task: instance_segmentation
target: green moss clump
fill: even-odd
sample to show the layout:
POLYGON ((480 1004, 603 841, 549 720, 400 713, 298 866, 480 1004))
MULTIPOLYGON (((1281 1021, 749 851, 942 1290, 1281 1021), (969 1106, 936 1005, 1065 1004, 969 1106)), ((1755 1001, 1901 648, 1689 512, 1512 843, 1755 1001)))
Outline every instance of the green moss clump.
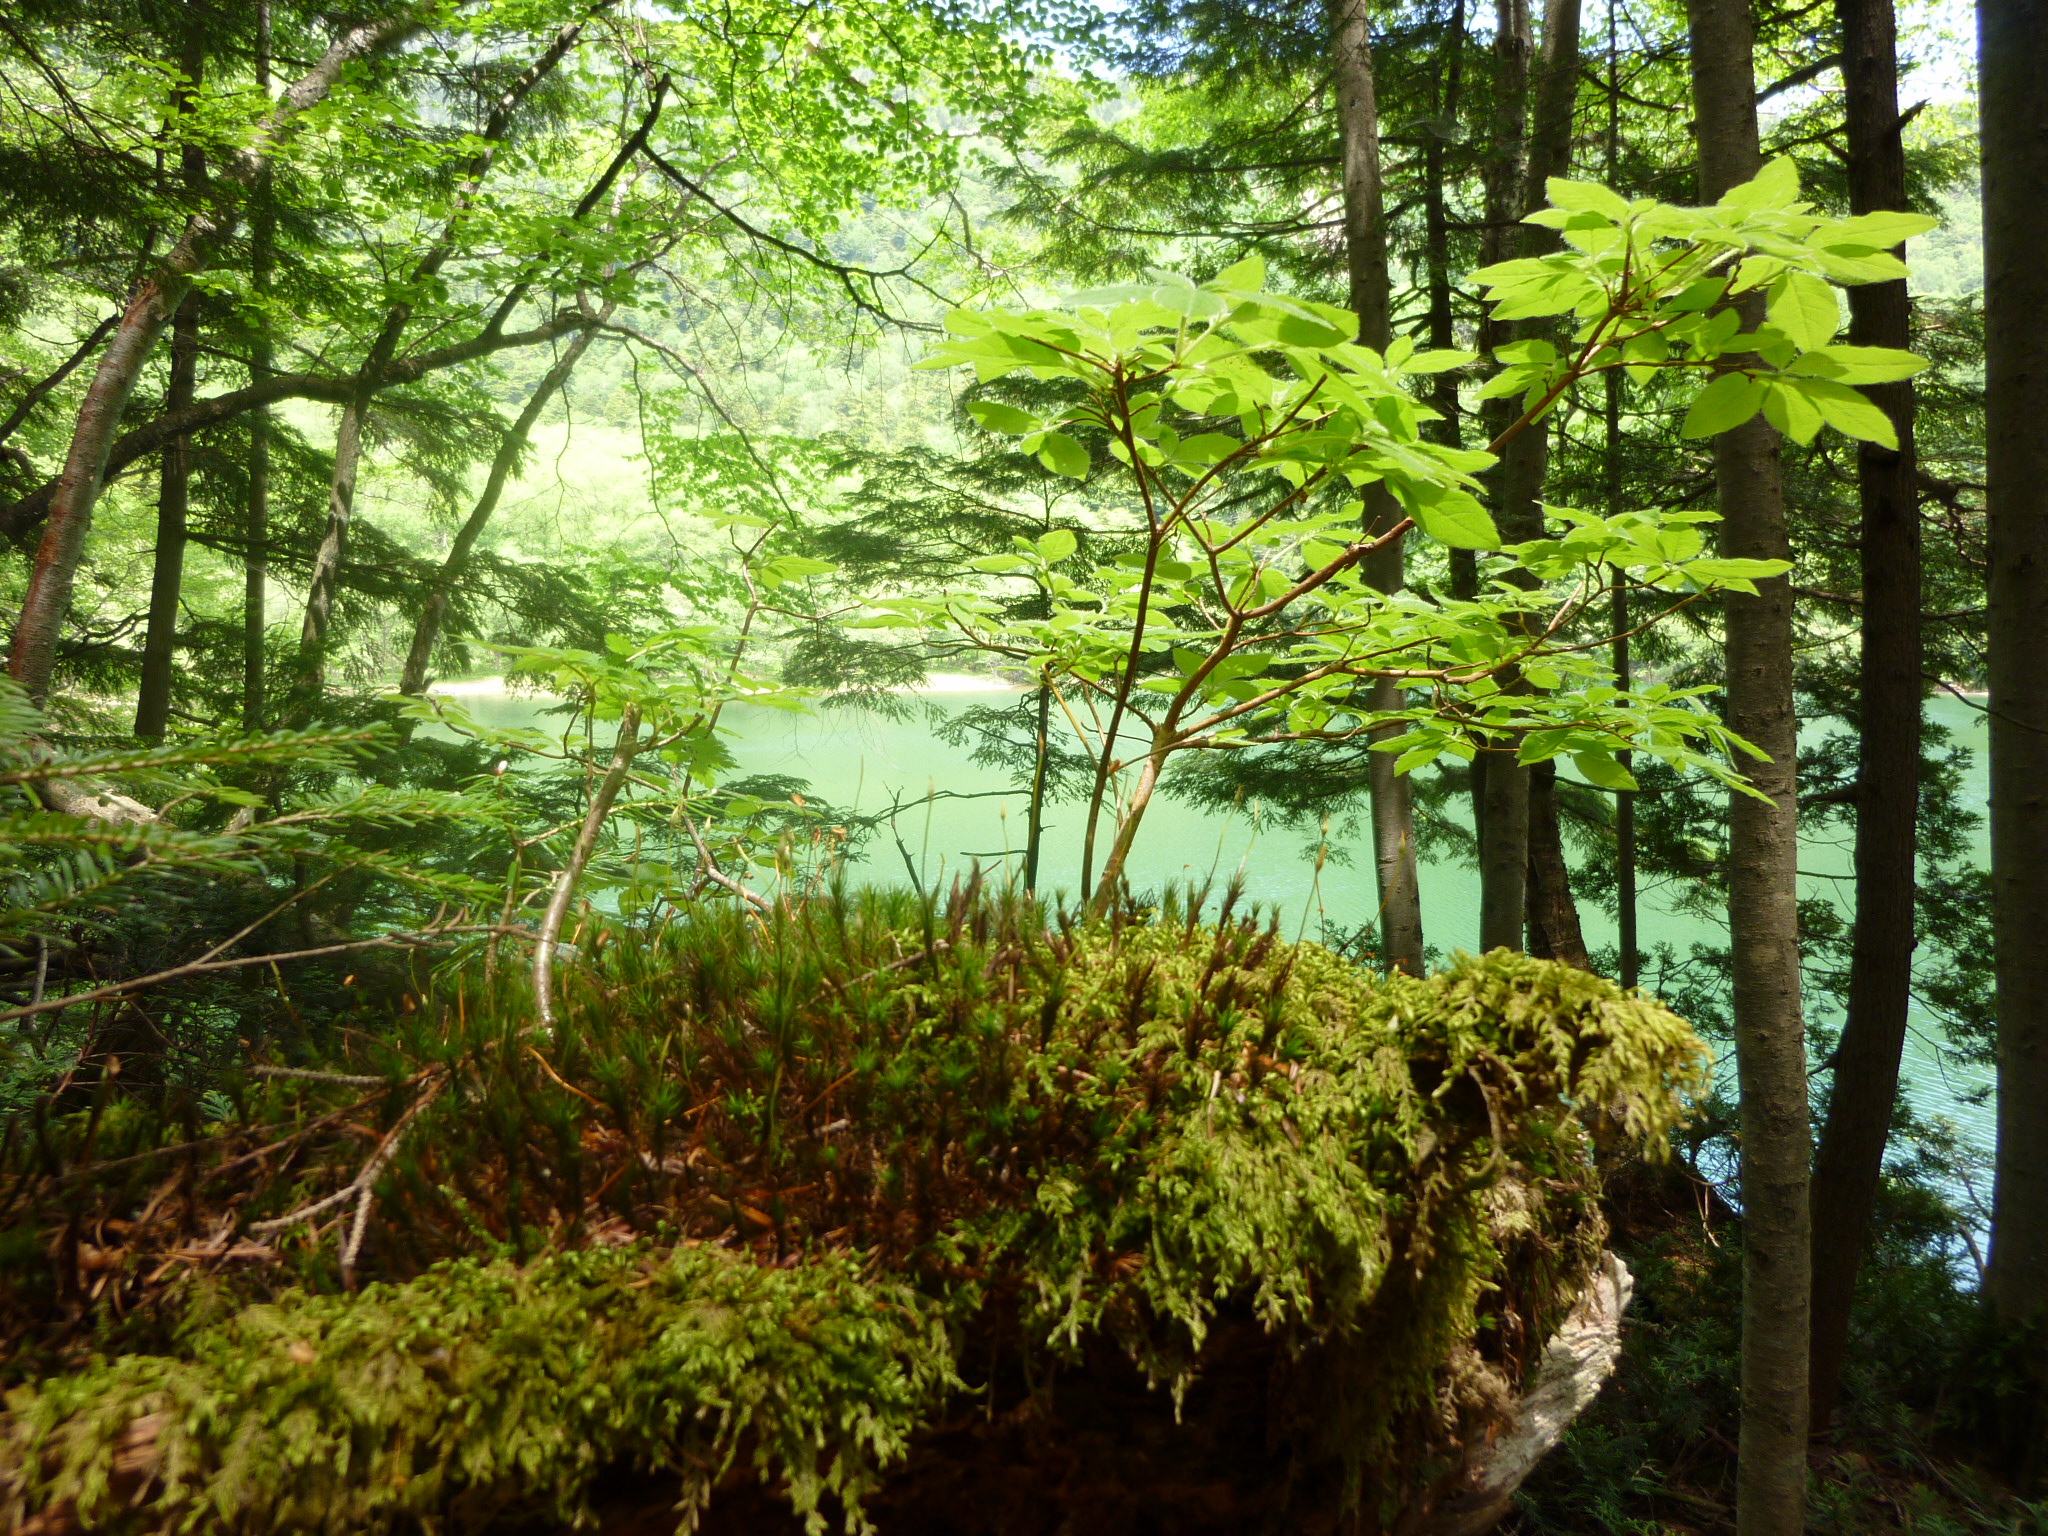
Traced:
MULTIPOLYGON (((1280 1511, 1310 1499, 1390 1516, 1503 1417, 1516 1386, 1596 1261, 1603 1237, 1588 1127, 1659 1145, 1703 1072, 1705 1051, 1683 1022, 1653 1001, 1562 966, 1498 952, 1425 979, 1378 976, 1244 920, 1205 926, 1183 910, 1069 926, 1025 902, 968 890, 939 910, 885 894, 818 902, 770 917, 711 910, 651 931, 589 931, 552 1037, 538 1036, 517 987, 461 975, 388 1049, 392 1084, 444 1083, 384 1178, 367 1264, 402 1285, 248 1310, 165 1356, 130 1356, 18 1396, 5 1452, 16 1497, 111 1507, 92 1470, 135 1416, 180 1402, 180 1457, 147 1497, 169 1511, 228 1511, 237 1530, 315 1529, 308 1502, 351 1511, 355 1530, 426 1515, 473 1530, 502 1508, 576 1510, 602 1465, 674 1469, 700 1498, 741 1443, 813 1521, 827 1491, 848 1511, 948 1394, 974 1391, 987 1424, 1042 1410, 1055 1377, 1069 1400, 1110 1357, 1180 1401, 1209 1369, 1221 1336, 1256 1339, 1292 1404, 1245 1476, 1280 1511), (732 1349, 700 1342, 676 1358, 635 1344, 705 1310, 733 1317, 732 1349), (292 1365, 290 1342, 311 1318, 362 1343, 360 1363, 292 1365), (593 1243, 693 1241, 641 1291, 624 1277, 646 1259, 592 1250, 593 1243), (460 1384, 425 1343, 438 1333, 467 1339, 460 1384), (769 1339, 774 1318, 807 1306, 814 1334, 769 1339)), ((333 1188, 361 1164, 360 1138, 334 1136, 280 1178, 246 1159, 233 1165, 243 1219, 273 1214, 333 1188)), ((318 1124, 319 1085, 272 1086, 252 1117, 318 1124)), ((302 1233, 287 1255, 308 1284, 331 1284, 327 1249, 302 1233)), ((393 1124, 418 1088, 393 1087, 378 1113, 393 1124)))
POLYGON ((140 1419, 155 1454, 146 1501, 151 1529, 359 1533, 428 1523, 473 1530, 505 1517, 579 1523, 598 1474, 622 1466, 679 1477, 684 1507, 700 1507, 740 1455, 784 1487, 795 1509, 819 1530, 821 1498, 856 1504, 954 1386, 947 1340, 930 1304, 900 1285, 862 1279, 850 1261, 827 1255, 793 1270, 762 1268, 737 1255, 697 1246, 662 1254, 641 1245, 555 1254, 523 1268, 504 1262, 456 1261, 402 1285, 373 1285, 356 1297, 294 1295, 194 1332, 181 1358, 129 1355, 12 1395, 5 1500, 14 1523, 31 1510, 71 1501, 88 1529, 118 1518, 134 1489, 118 1487, 115 1451, 140 1419))

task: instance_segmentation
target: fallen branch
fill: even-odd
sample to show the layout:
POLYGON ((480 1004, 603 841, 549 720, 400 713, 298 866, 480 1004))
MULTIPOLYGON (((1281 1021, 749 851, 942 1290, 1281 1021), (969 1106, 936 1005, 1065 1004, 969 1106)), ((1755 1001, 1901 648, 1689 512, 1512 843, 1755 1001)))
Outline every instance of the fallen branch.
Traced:
POLYGON ((353 1220, 339 1257, 343 1283, 352 1287, 355 1263, 366 1234, 376 1182, 398 1152, 410 1127, 446 1087, 450 1077, 444 1071, 428 1082, 412 1105, 402 1114, 352 1180, 341 1189, 281 1217, 251 1223, 248 1230, 255 1235, 267 1235, 300 1225, 352 1200, 356 1203, 353 1220))

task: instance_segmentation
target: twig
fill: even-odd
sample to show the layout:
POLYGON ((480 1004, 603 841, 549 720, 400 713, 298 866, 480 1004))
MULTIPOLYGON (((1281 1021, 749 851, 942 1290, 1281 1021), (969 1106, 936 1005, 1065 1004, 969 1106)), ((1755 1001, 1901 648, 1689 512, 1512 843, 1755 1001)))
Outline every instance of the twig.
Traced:
POLYGON ((694 822, 685 814, 680 817, 699 853, 705 878, 738 896, 750 904, 758 914, 767 915, 772 909, 767 901, 721 870, 710 852, 694 822))
MULTIPOLYGON (((145 976, 111 983, 83 992, 0 1011, 0 1022, 64 1009, 84 1003, 116 999, 141 989, 190 976, 254 965, 267 965, 381 947, 407 947, 461 934, 501 932, 499 924, 482 924, 415 930, 285 952, 236 958, 196 961, 145 976)), ((513 932, 524 935, 526 930, 514 928, 513 932)))
POLYGON ((250 1069, 251 1075, 268 1078, 281 1078, 369 1088, 386 1086, 390 1079, 377 1076, 339 1073, 328 1071, 264 1065, 257 1065, 250 1069))
POLYGON ((284 1216, 253 1223, 247 1228, 252 1234, 267 1235, 302 1224, 354 1198, 356 1209, 350 1231, 339 1258, 344 1283, 352 1285, 354 1265, 363 1242, 374 1197, 374 1184, 399 1151, 409 1127, 431 1105, 449 1083, 449 1075, 444 1072, 425 1087, 413 1104, 402 1114, 349 1184, 337 1191, 284 1216))

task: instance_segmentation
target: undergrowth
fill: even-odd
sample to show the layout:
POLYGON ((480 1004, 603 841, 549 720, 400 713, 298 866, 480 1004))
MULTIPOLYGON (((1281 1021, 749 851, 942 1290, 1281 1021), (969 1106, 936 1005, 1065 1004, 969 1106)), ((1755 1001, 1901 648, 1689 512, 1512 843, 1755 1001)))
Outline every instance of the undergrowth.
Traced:
MULTIPOLYGON (((1739 1337, 1742 1255, 1740 1217, 1679 1167, 1636 1165, 1621 1175, 1615 1243, 1638 1279, 1618 1375, 1521 1490, 1510 1536, 1733 1536, 1739 1396, 1739 1337)), ((1882 1186, 1873 1241, 1861 1270, 1836 1434, 1813 1445, 1806 1526, 1818 1536, 2048 1536, 2048 1504, 2028 1504, 1988 1470, 1983 1372, 1987 1321, 1946 1250, 1955 1215, 1929 1187, 1895 1172, 1882 1186)))

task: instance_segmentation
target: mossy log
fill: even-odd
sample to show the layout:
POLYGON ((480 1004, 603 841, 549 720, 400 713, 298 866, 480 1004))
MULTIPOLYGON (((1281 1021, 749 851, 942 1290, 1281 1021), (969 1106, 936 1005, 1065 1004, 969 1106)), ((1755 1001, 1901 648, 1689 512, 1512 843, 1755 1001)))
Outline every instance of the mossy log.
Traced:
MULTIPOLYGON (((201 1307, 163 1347, 97 1359, 13 1393, 0 1447, 0 1496, 22 1529, 352 1532, 876 1528, 886 1536, 1481 1531, 1611 1367, 1627 1276, 1604 1251, 1593 1134, 1661 1143, 1705 1059, 1691 1031, 1658 1004, 1566 967, 1498 953, 1423 980, 1377 976, 1265 927, 1168 911, 1065 926, 1027 904, 965 891, 940 911, 875 896, 756 918, 710 913, 653 933, 588 934, 552 1037, 538 1037, 514 992, 441 996, 390 1047, 384 1160, 362 1266, 379 1281, 344 1295, 311 1228, 286 1232, 278 1268, 298 1286, 201 1307)), ((225 1135, 244 1227, 323 1198, 362 1166, 360 1138, 308 1151, 287 1176, 257 1181, 225 1135)))

